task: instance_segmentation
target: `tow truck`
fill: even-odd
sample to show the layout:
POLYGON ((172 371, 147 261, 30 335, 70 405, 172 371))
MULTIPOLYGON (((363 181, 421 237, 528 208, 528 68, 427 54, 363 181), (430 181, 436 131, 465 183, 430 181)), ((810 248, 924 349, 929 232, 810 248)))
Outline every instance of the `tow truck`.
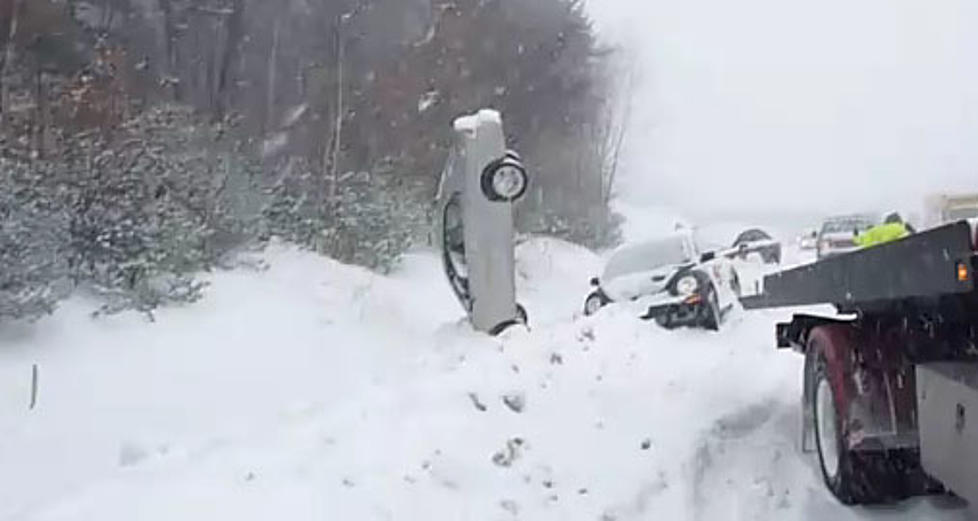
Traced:
POLYGON ((978 227, 975 220, 963 220, 943 225, 891 243, 843 254, 765 276, 761 292, 740 299, 745 309, 787 308, 831 304, 836 314, 795 314, 789 322, 776 324, 776 346, 804 354, 801 443, 803 452, 817 452, 820 469, 827 487, 845 505, 886 502, 942 490, 951 492, 968 501, 974 516, 978 502, 978 291, 975 280, 978 263, 978 227))

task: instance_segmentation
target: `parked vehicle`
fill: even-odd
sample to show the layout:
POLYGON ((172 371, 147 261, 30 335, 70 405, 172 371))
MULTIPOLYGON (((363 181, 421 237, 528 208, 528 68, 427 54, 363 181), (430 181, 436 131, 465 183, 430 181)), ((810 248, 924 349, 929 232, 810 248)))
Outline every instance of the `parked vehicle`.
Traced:
POLYGON ((978 220, 978 193, 970 194, 949 194, 929 196, 925 202, 925 217, 924 228, 931 228, 959 220, 978 220))
POLYGON ((867 214, 858 214, 833 217, 824 221, 818 234, 816 249, 818 259, 828 258, 832 256, 857 250, 859 247, 854 240, 856 235, 872 227, 880 222, 878 216, 867 214))
POLYGON ((790 322, 776 324, 777 347, 794 349, 805 356, 802 402, 802 451, 816 450, 825 484, 840 501, 847 504, 876 503, 941 489, 941 485, 978 506, 978 382, 978 289, 974 278, 978 264, 978 226, 973 222, 959 221, 891 242, 764 277, 762 294, 742 298, 744 309, 755 309, 833 304, 839 316, 795 315, 790 322))
POLYGON ((798 238, 798 246, 800 250, 807 251, 816 250, 818 242, 818 230, 812 229, 804 232, 805 233, 798 238))
POLYGON ((766 232, 760 229, 754 228, 745 231, 738 235, 733 244, 733 248, 737 251, 737 256, 744 259, 753 254, 758 254, 764 263, 769 264, 780 264, 782 257, 782 247, 780 242, 774 239, 766 232))
POLYGON ((725 316, 739 296, 740 284, 737 274, 728 258, 716 252, 701 252, 692 233, 684 231, 664 238, 625 246, 616 251, 609 260, 601 277, 592 279, 591 284, 594 289, 585 300, 584 311, 585 315, 593 315, 603 307, 615 302, 626 302, 635 306, 643 320, 653 319, 663 327, 695 326, 715 330, 719 328, 725 316))

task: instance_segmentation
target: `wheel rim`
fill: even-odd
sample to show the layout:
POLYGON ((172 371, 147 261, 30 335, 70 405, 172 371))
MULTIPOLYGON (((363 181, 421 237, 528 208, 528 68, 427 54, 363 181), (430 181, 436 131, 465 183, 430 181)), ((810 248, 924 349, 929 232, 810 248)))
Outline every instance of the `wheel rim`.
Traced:
POLYGON ((601 299, 597 296, 592 296, 587 299, 585 306, 585 313, 588 315, 592 315, 596 313, 602 306, 601 299))
POLYGON ((823 470, 830 479, 836 477, 839 467, 839 447, 836 424, 836 410, 830 385, 827 379, 823 378, 818 385, 816 393, 816 405, 817 439, 823 470))

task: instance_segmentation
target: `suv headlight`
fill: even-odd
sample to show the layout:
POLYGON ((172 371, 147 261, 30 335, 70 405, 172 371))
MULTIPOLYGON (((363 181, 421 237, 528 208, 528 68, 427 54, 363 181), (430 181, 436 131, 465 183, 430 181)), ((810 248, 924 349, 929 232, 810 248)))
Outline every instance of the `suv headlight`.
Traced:
POLYGON ((679 295, 685 297, 692 295, 699 289, 699 281, 694 275, 686 275, 679 279, 676 284, 676 290, 679 295))

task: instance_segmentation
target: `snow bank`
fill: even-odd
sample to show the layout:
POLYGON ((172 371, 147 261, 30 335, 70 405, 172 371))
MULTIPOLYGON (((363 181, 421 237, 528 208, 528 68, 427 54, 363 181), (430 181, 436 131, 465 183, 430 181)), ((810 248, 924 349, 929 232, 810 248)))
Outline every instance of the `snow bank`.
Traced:
POLYGON ((269 252, 269 271, 217 273, 207 300, 194 307, 162 311, 154 325, 130 316, 90 322, 77 301, 48 321, 0 337, 0 379, 5 393, 21 388, 30 363, 40 363, 42 379, 39 408, 26 413, 20 399, 3 399, 0 424, 0 520, 141 520, 390 519, 458 520, 553 519, 853 519, 862 517, 964 519, 960 509, 936 508, 925 499, 882 511, 844 509, 827 496, 809 456, 796 451, 800 359, 770 346, 775 313, 735 314, 723 332, 661 330, 612 305, 589 318, 575 316, 598 258, 585 250, 552 239, 534 239, 519 247, 520 295, 538 320, 530 331, 515 328, 497 339, 477 334, 461 320, 462 312, 445 284, 435 254, 411 254, 392 277, 383 277, 280 246, 269 252))
POLYGON ((549 325, 559 321, 568 321, 582 311, 584 299, 591 290, 589 283, 591 278, 600 275, 604 264, 601 258, 585 248, 553 238, 535 237, 519 245, 516 251, 516 264, 517 286, 519 298, 528 311, 532 326, 549 325))

